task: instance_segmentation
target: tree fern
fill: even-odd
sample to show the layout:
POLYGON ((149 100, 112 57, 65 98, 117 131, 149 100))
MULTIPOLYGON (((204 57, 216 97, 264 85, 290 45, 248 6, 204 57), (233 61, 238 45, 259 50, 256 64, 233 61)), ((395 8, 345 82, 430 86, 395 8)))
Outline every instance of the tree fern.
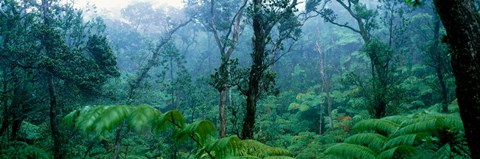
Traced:
POLYGON ((395 135, 400 135, 416 133, 434 133, 443 130, 452 129, 459 130, 463 130, 463 125, 461 119, 457 117, 449 116, 424 116, 413 120, 413 121, 408 122, 411 123, 401 128, 397 131, 396 130, 395 135))
POLYGON ((39 159, 49 159, 49 157, 48 153, 41 149, 37 147, 28 144, 24 142, 17 141, 13 141, 7 148, 3 149, 0 150, 0 157, 3 158, 11 158, 28 159, 32 158, 39 159))
POLYGON ((408 134, 406 135, 398 136, 391 139, 387 141, 383 147, 383 149, 388 149, 396 147, 396 146, 407 145, 413 146, 416 143, 414 142, 419 142, 420 139, 418 134, 408 134))
MULTIPOLYGON (((445 155, 455 155, 455 150, 450 149, 452 143, 460 147, 459 150, 461 150, 462 140, 457 140, 460 129, 463 130, 463 125, 459 117, 450 115, 428 113, 427 111, 406 116, 392 116, 379 119, 371 119, 358 122, 353 129, 360 133, 351 136, 344 140, 344 143, 336 144, 324 152, 329 155, 338 156, 345 158, 411 158, 417 155, 424 155, 415 149, 421 145, 425 148, 438 149, 430 152, 436 152, 438 158, 445 155), (425 146, 429 144, 433 146, 425 146)), ((457 152, 456 156, 463 156, 466 154, 457 152)))
POLYGON ((98 118, 93 122, 96 124, 89 125, 92 127, 89 129, 94 129, 98 132, 101 132, 110 131, 116 128, 129 117, 131 111, 132 111, 131 107, 125 106, 110 106, 102 112, 98 118))
POLYGON ((155 121, 160 115, 160 112, 154 108, 146 105, 142 105, 135 108, 131 113, 128 120, 128 125, 136 130, 137 132, 151 128, 155 121))
POLYGON ((402 145, 400 146, 394 147, 383 152, 379 154, 377 158, 380 159, 394 159, 392 158, 399 159, 405 159, 412 158, 416 151, 415 152, 415 147, 408 145, 402 145))
POLYGON ((174 109, 163 114, 149 106, 144 105, 135 107, 129 106, 87 107, 81 110, 76 110, 68 114, 64 119, 64 124, 68 125, 71 127, 76 128, 84 132, 89 132, 94 130, 98 132, 108 132, 119 126, 122 123, 126 123, 128 127, 132 128, 137 131, 153 130, 153 132, 160 132, 169 129, 174 129, 174 135, 177 142, 181 142, 189 138, 195 141, 199 147, 196 156, 199 158, 213 158, 220 159, 236 157, 241 158, 277 158, 281 159, 286 158, 291 158, 292 154, 287 150, 281 148, 271 147, 255 140, 241 140, 235 136, 217 139, 215 126, 212 122, 205 120, 197 121, 191 124, 187 124, 182 114, 174 109))
POLYGON ((359 145, 346 143, 341 143, 333 146, 327 149, 325 152, 328 155, 338 156, 342 158, 347 158, 366 159, 370 159, 375 158, 378 154, 372 150, 367 147, 359 145))
POLYGON ((384 145, 388 140, 388 138, 382 135, 374 133, 359 133, 361 134, 356 134, 349 137, 345 139, 344 143, 347 143, 360 145, 365 146, 377 152, 383 151, 382 150, 384 145))
POLYGON ((212 122, 205 120, 200 120, 202 121, 197 121, 191 124, 186 125, 183 129, 179 130, 179 131, 176 136, 177 136, 177 140, 179 140, 191 137, 192 138, 201 145, 205 145, 208 141, 215 137, 216 133, 214 124, 212 122))
POLYGON ((367 119, 369 120, 364 120, 359 122, 353 126, 353 130, 360 131, 373 131, 378 132, 384 135, 388 135, 391 134, 397 130, 400 126, 399 124, 393 122, 388 120, 378 119, 367 119))

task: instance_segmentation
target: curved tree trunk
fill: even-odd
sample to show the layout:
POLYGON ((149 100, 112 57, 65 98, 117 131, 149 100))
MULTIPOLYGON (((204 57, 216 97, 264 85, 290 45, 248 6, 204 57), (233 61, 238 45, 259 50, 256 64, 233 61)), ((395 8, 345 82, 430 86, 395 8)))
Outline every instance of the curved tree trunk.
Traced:
POLYGON ((472 0, 434 0, 434 3, 447 32, 448 42, 453 50, 452 59, 452 64, 453 70, 456 80, 456 93, 460 109, 460 113, 465 129, 465 133, 471 153, 471 158, 475 159, 480 158, 480 82, 480 15, 476 10, 472 0))

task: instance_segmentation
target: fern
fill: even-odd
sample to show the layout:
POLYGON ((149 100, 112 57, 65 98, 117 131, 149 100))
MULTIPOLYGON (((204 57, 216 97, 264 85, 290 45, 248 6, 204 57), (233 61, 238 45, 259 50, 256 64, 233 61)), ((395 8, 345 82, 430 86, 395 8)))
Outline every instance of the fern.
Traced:
POLYGON ((345 139, 344 143, 347 143, 360 145, 365 146, 375 151, 376 152, 381 152, 385 143, 388 141, 388 138, 382 135, 374 133, 359 133, 361 134, 356 134, 351 136, 346 139, 345 139))
POLYGON ((0 152, 0 157, 3 158, 21 158, 19 159, 26 158, 45 159, 49 159, 49 157, 48 153, 38 147, 32 146, 24 142, 18 141, 14 141, 5 149, 1 149, 0 152))
POLYGON ((148 129, 149 128, 153 125, 155 120, 160 116, 160 112, 157 110, 151 107, 146 105, 144 105, 137 107, 132 111, 128 121, 129 126, 134 128, 137 132, 148 129))
POLYGON ((289 159, 292 154, 287 150, 281 148, 271 147, 255 140, 241 140, 235 136, 217 139, 215 126, 212 122, 205 120, 198 121, 187 125, 181 113, 175 110, 172 110, 162 114, 157 110, 149 106, 144 105, 135 107, 129 106, 87 107, 81 110, 76 110, 68 114, 63 120, 65 124, 78 129, 84 132, 89 132, 94 130, 98 132, 108 132, 124 123, 129 127, 137 131, 153 130, 155 132, 160 132, 169 129, 174 129, 175 141, 180 142, 189 138, 195 141, 199 147, 196 156, 199 158, 214 158, 218 159, 233 158, 285 158, 289 159))
POLYGON ((345 143, 341 143, 333 146, 327 149, 325 152, 328 155, 339 156, 343 158, 350 158, 365 159, 369 159, 377 157, 377 153, 370 149, 366 147, 354 144, 345 143))
POLYGON ((412 157, 415 153, 415 147, 408 145, 402 145, 386 150, 379 154, 377 158, 380 159, 393 159, 391 158, 400 159, 407 159, 412 157))
POLYGON ((200 144, 202 145, 206 144, 206 142, 212 139, 216 134, 215 127, 213 123, 209 121, 203 120, 201 120, 187 125, 185 128, 181 129, 177 135, 177 140, 186 138, 190 137, 192 138, 200 144))
POLYGON ((417 134, 410 134, 406 135, 398 136, 389 140, 385 144, 383 147, 383 149, 388 149, 393 148, 397 146, 404 145, 409 145, 413 146, 417 140, 417 143, 420 140, 418 136, 420 136, 417 134))
POLYGON ((391 121, 387 120, 377 119, 367 119, 369 120, 364 120, 359 122, 355 125, 353 126, 353 130, 360 131, 375 131, 380 133, 386 136, 393 133, 394 132, 400 127, 400 125, 391 121))
POLYGON ((337 144, 324 151, 329 155, 339 156, 343 158, 411 158, 416 155, 424 155, 415 150, 421 145, 442 144, 430 146, 431 148, 438 149, 436 158, 440 158, 447 154, 452 155, 455 150, 451 150, 449 141, 432 142, 432 137, 438 139, 434 136, 439 135, 443 132, 453 130, 463 130, 463 126, 460 118, 456 116, 430 113, 425 112, 405 116, 400 115, 387 117, 380 119, 374 119, 364 120, 354 125, 353 129, 359 132, 368 132, 353 135, 344 140, 344 143, 337 144))
POLYGON ((129 107, 127 106, 111 106, 104 110, 100 115, 94 122, 95 124, 90 126, 93 127, 89 129, 94 129, 98 132, 101 132, 110 131, 118 127, 121 123, 125 121, 125 119, 131 114, 129 113, 133 110, 129 107))
POLYGON ((423 116, 408 122, 410 123, 409 124, 401 128, 397 131, 396 130, 395 135, 400 135, 418 133, 433 133, 448 129, 463 130, 463 125, 461 119, 457 117, 449 116, 423 116))

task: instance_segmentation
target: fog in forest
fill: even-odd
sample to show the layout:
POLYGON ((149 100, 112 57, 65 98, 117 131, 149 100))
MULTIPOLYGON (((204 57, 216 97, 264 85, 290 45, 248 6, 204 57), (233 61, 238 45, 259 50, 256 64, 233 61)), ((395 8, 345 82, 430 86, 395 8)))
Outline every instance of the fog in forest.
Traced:
POLYGON ((138 158, 158 159, 195 158, 216 159, 239 158, 297 159, 350 158, 366 159, 379 158, 452 158, 480 158, 480 52, 480 0, 441 1, 437 0, 158 0, 0 0, 0 158, 111 158, 115 159, 138 158))

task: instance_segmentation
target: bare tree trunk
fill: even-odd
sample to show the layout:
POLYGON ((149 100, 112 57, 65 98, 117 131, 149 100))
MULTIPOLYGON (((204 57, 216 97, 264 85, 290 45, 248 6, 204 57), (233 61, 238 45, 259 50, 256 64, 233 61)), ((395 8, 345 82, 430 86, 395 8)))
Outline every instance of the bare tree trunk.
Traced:
POLYGON ((456 93, 460 110, 460 114, 465 128, 465 133, 471 153, 471 158, 476 159, 480 158, 480 82, 480 16, 475 7, 472 0, 458 0, 454 1, 440 0, 434 0, 434 3, 447 32, 448 42, 453 50, 452 59, 452 64, 453 70, 456 80, 456 93))
POLYGON ((322 86, 324 91, 326 94, 327 104, 328 108, 329 122, 330 129, 333 129, 334 127, 333 123, 332 110, 332 99, 330 95, 329 85, 327 79, 326 80, 325 65, 324 56, 322 51, 318 43, 319 42, 316 42, 315 47, 316 48, 318 53, 319 53, 319 57, 320 73, 322 82, 322 86))

